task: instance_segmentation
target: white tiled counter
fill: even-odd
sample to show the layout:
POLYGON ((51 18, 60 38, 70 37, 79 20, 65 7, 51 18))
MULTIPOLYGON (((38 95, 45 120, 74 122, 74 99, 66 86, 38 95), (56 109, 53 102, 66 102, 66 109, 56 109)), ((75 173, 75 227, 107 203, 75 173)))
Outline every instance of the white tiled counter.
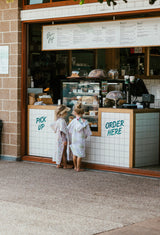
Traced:
MULTIPOLYGON (((99 110, 99 118, 98 122, 99 130, 96 135, 88 138, 86 142, 86 157, 83 162, 101 165, 120 167, 126 167, 128 168, 159 164, 160 157, 159 152, 160 119, 160 109, 123 109, 101 108, 99 110)), ((52 159, 56 143, 56 134, 52 130, 50 126, 55 118, 55 110, 56 106, 28 106, 28 118, 29 122, 28 135, 28 155, 52 159)))
POLYGON ((159 137, 160 133, 159 129, 160 125, 160 113, 158 112, 152 112, 150 113, 136 113, 135 116, 136 121, 135 126, 135 167, 148 166, 155 165, 159 164, 160 159, 159 154, 159 149, 160 151, 159 144, 160 140, 159 137))

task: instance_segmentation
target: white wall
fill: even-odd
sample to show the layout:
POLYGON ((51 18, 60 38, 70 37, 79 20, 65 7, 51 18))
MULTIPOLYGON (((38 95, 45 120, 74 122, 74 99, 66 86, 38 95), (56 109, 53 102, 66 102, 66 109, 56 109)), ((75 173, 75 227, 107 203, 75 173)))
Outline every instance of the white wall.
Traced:
POLYGON ((40 9, 26 10, 22 10, 21 13, 21 20, 24 21, 30 20, 47 19, 52 18, 50 19, 62 17, 79 16, 87 15, 100 14, 118 12, 134 11, 139 10, 152 9, 156 9, 160 8, 160 1, 158 0, 157 1, 154 5, 150 5, 148 0, 129 0, 127 4, 125 3, 121 0, 119 0, 117 5, 109 7, 105 2, 101 4, 102 3, 93 3, 81 5, 73 5, 58 7, 44 8, 40 9))
POLYGON ((160 108, 160 79, 145 79, 143 80, 150 94, 156 95, 155 96, 155 103, 150 105, 150 107, 156 108, 160 108))

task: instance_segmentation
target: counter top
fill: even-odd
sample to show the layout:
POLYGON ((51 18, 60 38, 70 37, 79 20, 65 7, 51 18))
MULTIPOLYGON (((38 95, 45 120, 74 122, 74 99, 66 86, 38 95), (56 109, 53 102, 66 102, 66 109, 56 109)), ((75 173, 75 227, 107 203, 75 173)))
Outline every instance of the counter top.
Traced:
POLYGON ((56 104, 54 105, 28 105, 28 109, 41 109, 54 110, 58 107, 57 106, 56 104))
POLYGON ((107 108, 103 107, 98 109, 100 110, 98 111, 102 112, 106 112, 121 113, 147 113, 156 112, 160 112, 160 107, 159 109, 157 108, 151 108, 147 109, 149 108, 141 109, 134 109, 118 108, 107 108))
MULTIPOLYGON (((100 112, 119 113, 145 113, 156 112, 160 112, 160 108, 151 108, 147 109, 149 108, 141 109, 134 109, 118 108, 112 108, 100 107, 99 110, 100 112)), ((56 104, 52 105, 28 105, 28 109, 48 109, 53 110, 51 109, 55 110, 57 106, 56 104)))

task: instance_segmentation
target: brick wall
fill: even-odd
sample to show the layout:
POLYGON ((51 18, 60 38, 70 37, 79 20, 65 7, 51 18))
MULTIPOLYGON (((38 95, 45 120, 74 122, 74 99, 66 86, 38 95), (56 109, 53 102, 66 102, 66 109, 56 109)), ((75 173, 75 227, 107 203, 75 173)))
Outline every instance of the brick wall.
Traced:
POLYGON ((1 141, 2 145, 1 158, 16 159, 20 156, 20 89, 21 83, 20 85, 21 77, 21 24, 19 14, 20 16, 20 12, 22 1, 20 0, 16 0, 12 3, 7 4, 5 0, 1 0, 0 3, 0 46, 9 46, 9 73, 4 75, 0 73, 0 118, 3 122, 2 139, 1 141))

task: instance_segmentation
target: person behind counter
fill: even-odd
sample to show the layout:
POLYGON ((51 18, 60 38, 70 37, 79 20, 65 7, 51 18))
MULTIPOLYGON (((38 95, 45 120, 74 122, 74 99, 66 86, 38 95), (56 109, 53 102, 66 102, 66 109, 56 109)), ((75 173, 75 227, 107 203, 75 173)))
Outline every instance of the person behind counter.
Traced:
POLYGON ((67 79, 66 78, 66 68, 64 63, 58 62, 56 65, 56 74, 58 75, 54 76, 54 77, 51 84, 51 88, 53 93, 53 103, 56 104, 57 104, 59 99, 61 99, 61 80, 67 79))
POLYGON ((69 133, 69 137, 71 142, 70 147, 73 154, 73 159, 74 169, 79 172, 79 171, 83 171, 80 167, 81 163, 81 159, 85 157, 85 139, 92 134, 91 130, 90 129, 88 121, 82 118, 82 116, 84 112, 84 110, 81 103, 77 103, 74 108, 73 113, 73 114, 77 117, 73 119, 68 126, 69 133))

